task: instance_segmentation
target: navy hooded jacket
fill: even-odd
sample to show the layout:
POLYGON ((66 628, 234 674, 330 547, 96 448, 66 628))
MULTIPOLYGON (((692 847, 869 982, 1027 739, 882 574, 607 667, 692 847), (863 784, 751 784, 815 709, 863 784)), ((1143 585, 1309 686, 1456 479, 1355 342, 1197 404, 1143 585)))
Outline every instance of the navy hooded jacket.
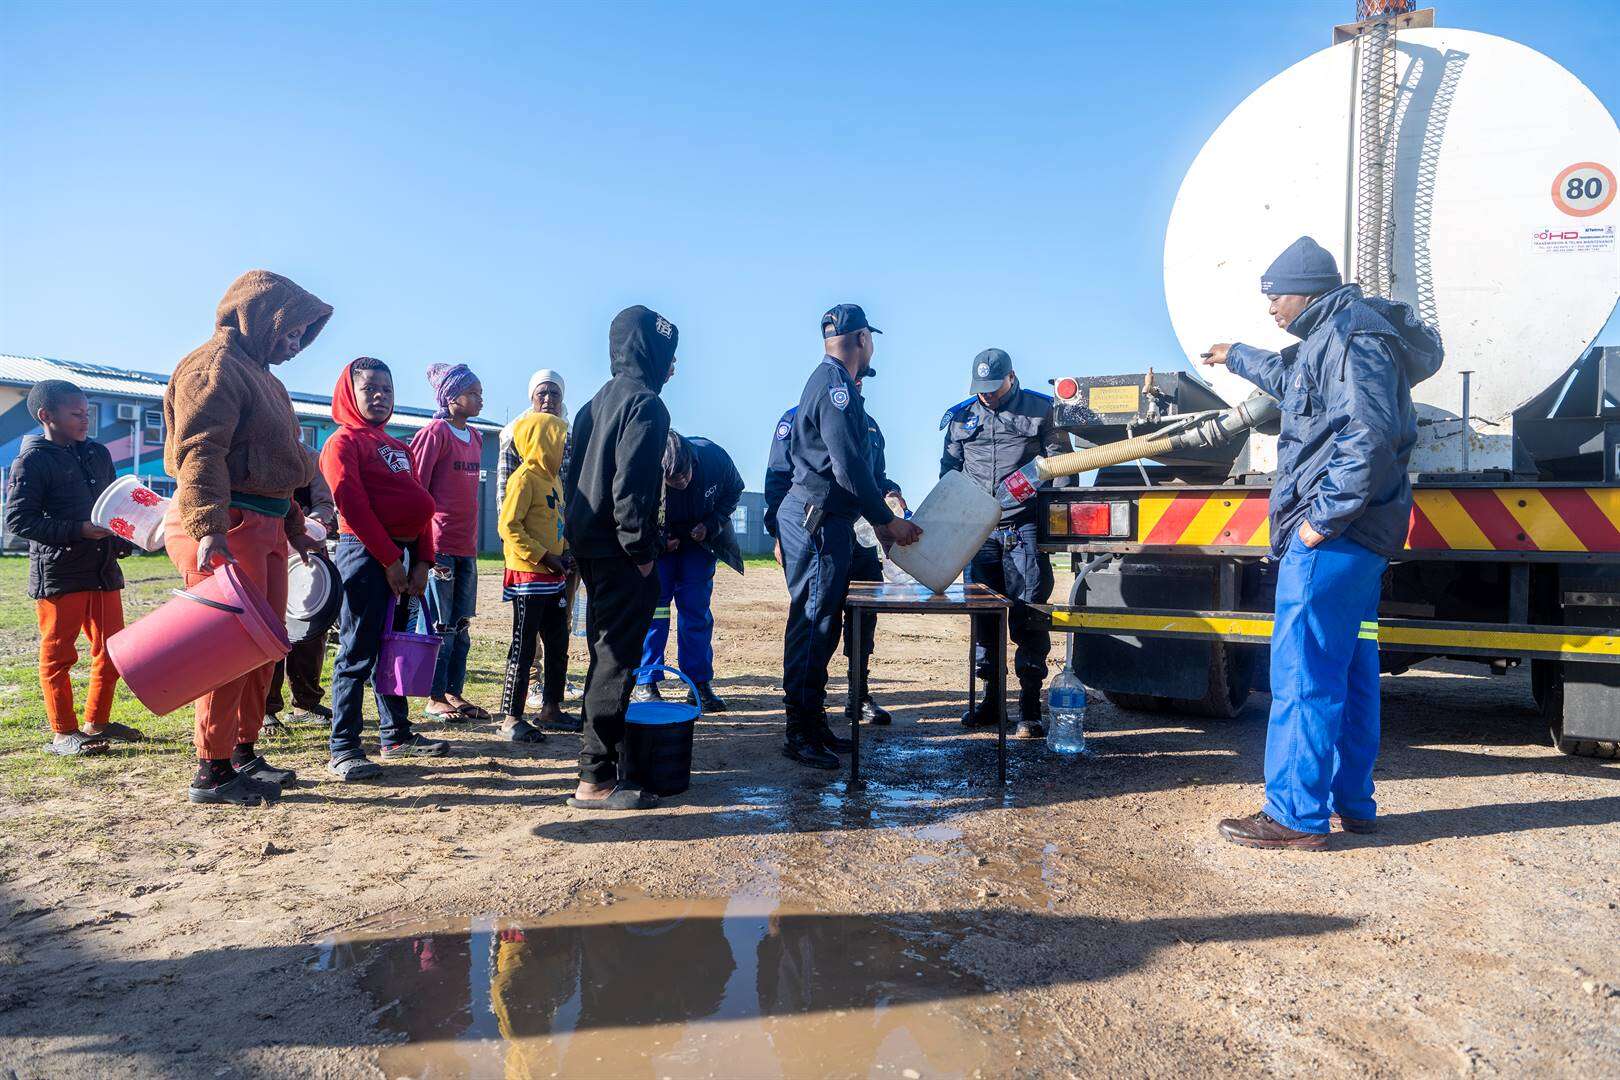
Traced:
POLYGON ((683 546, 691 545, 690 532, 699 523, 704 525, 707 537, 718 539, 731 525, 731 519, 744 488, 744 482, 727 452, 707 438, 685 437, 694 457, 693 474, 686 489, 664 488, 664 514, 666 535, 683 546))
POLYGON ((1328 539, 1342 535, 1388 558, 1404 550, 1413 499, 1407 465, 1418 433, 1410 389, 1439 370, 1444 353, 1439 334, 1402 302, 1363 297, 1359 284, 1346 284, 1317 297, 1286 329, 1302 341, 1276 353, 1241 344, 1232 345, 1226 366, 1282 402, 1277 469, 1269 504, 1272 553, 1280 556, 1303 520, 1328 539))

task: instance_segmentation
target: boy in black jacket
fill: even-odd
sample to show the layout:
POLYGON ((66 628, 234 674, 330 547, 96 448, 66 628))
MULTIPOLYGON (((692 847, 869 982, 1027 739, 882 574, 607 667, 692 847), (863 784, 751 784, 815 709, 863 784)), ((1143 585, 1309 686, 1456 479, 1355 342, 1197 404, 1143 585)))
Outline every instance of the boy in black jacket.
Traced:
POLYGON ((659 580, 653 572, 660 549, 658 515, 663 483, 663 459, 670 419, 658 393, 673 371, 678 333, 673 323, 639 304, 618 313, 610 330, 611 379, 578 413, 572 435, 572 451, 564 473, 565 533, 587 591, 587 632, 590 658, 584 693, 584 734, 579 785, 570 806, 633 810, 656 805, 654 797, 618 785, 624 718, 635 671, 659 595, 659 580))
POLYGON ((105 650, 105 640, 123 628, 121 592, 124 582, 118 559, 132 552, 132 547, 89 519, 97 497, 115 479, 112 458, 104 446, 87 438, 90 406, 78 386, 58 379, 35 383, 28 396, 29 413, 42 424, 44 434, 27 436, 11 468, 6 514, 7 530, 30 541, 29 596, 34 599, 41 638, 39 671, 47 716, 53 732, 50 752, 72 756, 106 751, 110 740, 135 741, 142 737, 134 728, 108 720, 118 676, 105 650), (78 658, 77 641, 82 631, 90 640, 92 663, 83 729, 76 715, 69 673, 78 658))

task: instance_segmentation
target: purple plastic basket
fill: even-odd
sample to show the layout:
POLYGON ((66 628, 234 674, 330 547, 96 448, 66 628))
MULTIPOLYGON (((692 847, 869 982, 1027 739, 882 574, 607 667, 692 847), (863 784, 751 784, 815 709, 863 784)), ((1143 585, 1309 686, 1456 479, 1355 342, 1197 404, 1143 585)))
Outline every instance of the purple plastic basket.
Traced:
POLYGON ((393 630, 397 601, 391 596, 373 677, 374 688, 382 695, 424 698, 430 696, 441 640, 438 636, 393 630))

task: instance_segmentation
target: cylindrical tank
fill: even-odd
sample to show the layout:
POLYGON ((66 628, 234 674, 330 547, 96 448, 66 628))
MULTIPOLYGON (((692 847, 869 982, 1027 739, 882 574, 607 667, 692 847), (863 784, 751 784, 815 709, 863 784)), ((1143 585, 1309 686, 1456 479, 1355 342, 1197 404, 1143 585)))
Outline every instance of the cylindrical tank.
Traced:
MULTIPOLYGON (((1416 389, 1421 433, 1412 468, 1425 472, 1459 471, 1462 466, 1462 372, 1470 372, 1470 470, 1512 467, 1511 412, 1558 378, 1578 359, 1607 321, 1620 294, 1620 204, 1614 186, 1620 167, 1620 131, 1610 113, 1579 80, 1546 56, 1506 39, 1464 30, 1433 28, 1398 32, 1392 131, 1395 174, 1388 206, 1395 225, 1389 295, 1411 304, 1440 330, 1447 350, 1443 371, 1416 389)), ((1190 364, 1214 342, 1239 341, 1276 349, 1294 340, 1273 325, 1258 284, 1264 267, 1296 237, 1308 234, 1335 254, 1348 280, 1357 280, 1357 43, 1349 41, 1309 56, 1261 87, 1235 109, 1208 140, 1186 175, 1172 211, 1165 242, 1165 288, 1172 324, 1190 364)), ((1222 369, 1200 369, 1230 403, 1243 399, 1252 387, 1222 369)), ((1270 468, 1270 440, 1255 436, 1250 457, 1257 468, 1270 468)))

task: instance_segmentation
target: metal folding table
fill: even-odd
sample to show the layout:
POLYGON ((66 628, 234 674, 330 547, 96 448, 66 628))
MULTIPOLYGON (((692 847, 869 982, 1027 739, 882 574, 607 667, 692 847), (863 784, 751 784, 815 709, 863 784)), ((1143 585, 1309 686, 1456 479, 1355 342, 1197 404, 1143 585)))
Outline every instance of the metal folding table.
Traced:
MULTIPOLYGON (((992 615, 998 618, 999 629, 992 647, 992 670, 1002 672, 1004 685, 1011 600, 981 584, 955 584, 943 594, 936 594, 922 585, 901 585, 884 582, 851 582, 846 600, 845 617, 850 628, 849 700, 856 704, 865 698, 867 673, 863 647, 864 629, 860 616, 863 612, 969 616, 992 615)), ((1006 694, 1002 693, 997 703, 998 782, 1006 784, 1006 694)), ((851 786, 860 784, 860 708, 851 712, 851 786)), ((968 658, 968 688, 970 712, 977 706, 973 638, 970 628, 968 658)))

